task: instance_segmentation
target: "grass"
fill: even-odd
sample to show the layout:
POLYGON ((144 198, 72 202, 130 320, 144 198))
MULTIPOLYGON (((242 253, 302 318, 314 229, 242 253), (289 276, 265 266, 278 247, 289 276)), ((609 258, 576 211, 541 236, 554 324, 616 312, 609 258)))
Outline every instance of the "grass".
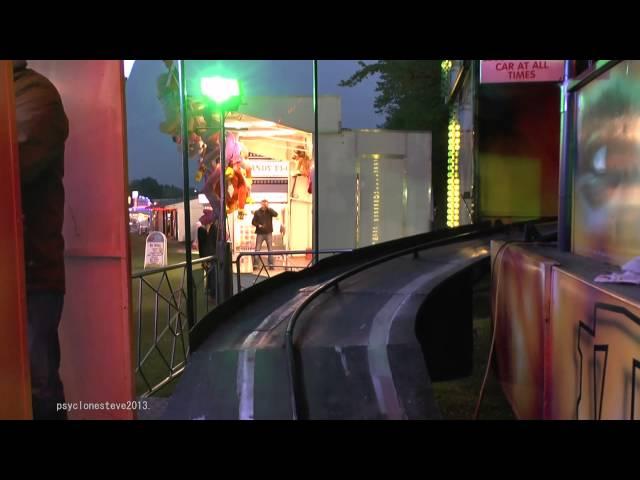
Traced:
MULTIPOLYGON (((489 313, 489 282, 486 278, 477 284, 474 293, 474 362, 472 375, 462 379, 434 383, 435 395, 444 419, 461 420, 472 420, 487 362, 491 339, 491 333, 489 313)), ((490 420, 511 420, 515 418, 509 405, 494 374, 490 371, 481 407, 479 418, 490 420)))

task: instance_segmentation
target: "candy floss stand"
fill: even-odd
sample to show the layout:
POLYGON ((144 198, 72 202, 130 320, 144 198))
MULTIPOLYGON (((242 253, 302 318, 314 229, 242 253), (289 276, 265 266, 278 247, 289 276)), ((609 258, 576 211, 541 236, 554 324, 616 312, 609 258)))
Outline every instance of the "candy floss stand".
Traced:
MULTIPOLYGON (((236 211, 229 215, 229 223, 234 261, 241 252, 254 252, 256 239, 255 228, 252 224, 253 213, 261 207, 260 202, 264 199, 268 200, 270 207, 278 213, 278 217, 273 219, 273 250, 310 250, 312 246, 312 195, 309 191, 309 178, 301 173, 297 159, 302 151, 312 159, 312 134, 280 124, 243 114, 234 114, 225 123, 226 128, 238 139, 248 152, 246 162, 251 168, 252 183, 251 190, 252 203, 247 203, 242 211, 236 211), (284 235, 280 230, 284 225, 284 235)), ((274 257, 276 266, 288 267, 300 263, 306 263, 306 255, 274 257)), ((253 271, 252 256, 242 256, 240 263, 241 273, 249 273, 253 271)), ((262 244, 261 250, 266 251, 266 244, 262 244)))

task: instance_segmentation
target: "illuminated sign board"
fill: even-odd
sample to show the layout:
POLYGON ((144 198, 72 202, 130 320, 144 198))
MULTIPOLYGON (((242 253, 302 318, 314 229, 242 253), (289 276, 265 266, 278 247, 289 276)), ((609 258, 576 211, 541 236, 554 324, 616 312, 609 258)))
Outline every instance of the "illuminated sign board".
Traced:
POLYGON ((540 82, 561 82, 564 77, 564 60, 480 60, 480 82, 485 84, 494 83, 517 83, 540 82))

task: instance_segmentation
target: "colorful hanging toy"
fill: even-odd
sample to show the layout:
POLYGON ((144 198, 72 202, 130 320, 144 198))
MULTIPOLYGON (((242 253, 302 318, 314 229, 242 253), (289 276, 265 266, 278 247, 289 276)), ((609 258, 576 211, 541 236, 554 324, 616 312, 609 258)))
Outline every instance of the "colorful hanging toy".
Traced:
POLYGON ((295 153, 292 159, 298 163, 296 165, 297 173, 294 178, 293 192, 295 188, 297 181, 297 177, 302 176, 306 177, 308 184, 307 191, 310 195, 312 192, 312 179, 313 163, 306 151, 303 147, 299 147, 295 152, 295 153))
MULTIPOLYGON (((201 192, 206 196, 213 208, 213 214, 217 219, 220 210, 214 207, 220 204, 220 118, 209 110, 207 101, 202 97, 194 97, 188 96, 185 103, 187 112, 188 151, 190 159, 198 159, 198 169, 195 175, 195 180, 205 182, 201 192)), ((237 211, 239 218, 244 218, 244 205, 252 202, 250 191, 252 182, 250 166, 246 162, 246 149, 231 132, 227 132, 225 140, 225 162, 227 166, 225 173, 227 189, 225 197, 227 214, 237 211)), ((160 76, 157 83, 158 97, 163 106, 166 120, 159 126, 161 131, 171 136, 176 144, 182 145, 179 101, 179 85, 175 65, 172 60, 163 60, 169 72, 160 76)))

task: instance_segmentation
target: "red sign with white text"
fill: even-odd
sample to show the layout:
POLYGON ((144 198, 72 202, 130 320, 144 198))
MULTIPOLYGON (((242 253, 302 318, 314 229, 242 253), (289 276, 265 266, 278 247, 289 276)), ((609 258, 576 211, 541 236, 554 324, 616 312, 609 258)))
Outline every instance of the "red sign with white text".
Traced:
POLYGON ((480 60, 481 68, 480 83, 510 83, 533 82, 559 82, 563 80, 564 72, 564 60, 480 60))

